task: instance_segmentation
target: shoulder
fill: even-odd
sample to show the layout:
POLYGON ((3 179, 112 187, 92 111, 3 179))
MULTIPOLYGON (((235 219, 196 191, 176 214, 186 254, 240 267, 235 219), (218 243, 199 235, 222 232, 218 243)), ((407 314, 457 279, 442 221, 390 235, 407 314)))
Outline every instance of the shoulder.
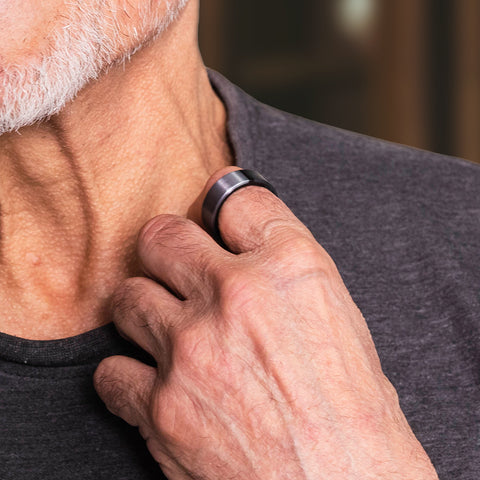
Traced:
POLYGON ((254 119, 257 151, 262 154, 262 161, 273 163, 278 167, 289 166, 297 169, 298 173, 305 171, 310 173, 327 174, 335 174, 334 178, 341 178, 345 181, 351 180, 362 181, 367 177, 371 180, 376 179, 386 184, 398 184, 404 187, 411 183, 425 182, 436 189, 441 185, 447 185, 451 188, 457 187, 478 189, 480 177, 480 165, 461 159, 438 154, 381 140, 322 124, 280 111, 268 106, 256 102, 254 119))
POLYGON ((301 216, 303 212, 315 212, 339 218, 350 218, 354 225, 361 219, 363 224, 392 221, 420 223, 431 217, 462 223, 464 231, 470 225, 471 231, 479 231, 480 197, 480 165, 461 159, 437 154, 384 141, 321 124, 278 111, 270 107, 257 104, 255 125, 256 137, 255 156, 264 173, 281 186, 288 200, 301 216))
POLYGON ((275 185, 281 197, 301 220, 308 225, 320 240, 330 243, 329 231, 341 233, 345 238, 354 233, 363 239, 373 230, 389 227, 392 231, 397 230, 405 233, 408 229, 432 223, 453 229, 462 224, 462 232, 480 234, 480 165, 460 159, 441 155, 388 142, 314 122, 273 108, 257 101, 215 72, 209 72, 211 80, 227 108, 230 135, 238 165, 258 170, 275 185))

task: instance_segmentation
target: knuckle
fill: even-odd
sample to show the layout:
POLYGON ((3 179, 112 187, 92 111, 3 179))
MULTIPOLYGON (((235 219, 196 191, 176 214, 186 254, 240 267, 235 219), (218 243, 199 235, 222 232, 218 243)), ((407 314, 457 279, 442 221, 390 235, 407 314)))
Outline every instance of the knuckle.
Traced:
POLYGON ((143 227, 140 231, 139 239, 147 243, 151 240, 164 228, 168 228, 168 225, 176 221, 176 216, 169 214, 163 214, 155 217, 149 220, 143 227))
POLYGON ((123 282, 114 292, 111 298, 110 305, 112 314, 115 321, 120 321, 134 312, 140 310, 148 310, 148 306, 151 302, 147 293, 145 286, 145 279, 139 278, 129 278, 123 282))
POLYGON ((193 222, 183 217, 169 214, 164 214, 156 217, 149 221, 141 230, 139 236, 139 246, 140 252, 145 251, 148 253, 151 249, 167 246, 167 241, 173 237, 176 239, 185 238, 192 234, 192 228, 193 222))
POLYGON ((310 233, 306 227, 296 220, 294 222, 290 217, 280 216, 278 214, 263 224, 264 236, 268 239, 268 243, 274 248, 290 243, 294 242, 300 238, 305 237, 310 233))
POLYGON ((319 252, 318 245, 314 240, 307 237, 306 235, 300 234, 296 231, 286 230, 284 235, 277 239, 275 250, 272 252, 272 256, 279 261, 290 263, 309 263, 317 259, 319 252))
POLYGON ((268 251, 268 260, 282 267, 282 272, 289 271, 318 271, 327 274, 332 274, 336 271, 336 267, 332 259, 327 253, 318 243, 311 233, 302 226, 283 225, 285 226, 277 226, 273 235, 274 240, 271 244, 272 248, 268 251))
POLYGON ((146 288, 143 284, 143 279, 129 279, 115 292, 112 298, 112 308, 111 306, 113 320, 120 334, 135 344, 135 342, 131 337, 131 329, 148 329, 150 333, 155 339, 155 345, 158 353, 166 362, 170 355, 170 329, 169 320, 161 307, 152 297, 151 290, 146 288))
POLYGON ((93 379, 95 388, 103 400, 112 408, 118 410, 125 401, 124 394, 124 390, 116 374, 115 365, 115 357, 108 357, 100 363, 94 373, 93 379))
POLYGON ((152 290, 144 283, 148 280, 141 278, 132 278, 126 280, 114 293, 111 300, 111 307, 113 320, 119 330, 123 335, 128 337, 129 324, 136 328, 145 328, 149 330, 155 339, 155 345, 158 353, 163 360, 167 363, 171 353, 171 327, 170 320, 165 311, 152 295, 152 290))

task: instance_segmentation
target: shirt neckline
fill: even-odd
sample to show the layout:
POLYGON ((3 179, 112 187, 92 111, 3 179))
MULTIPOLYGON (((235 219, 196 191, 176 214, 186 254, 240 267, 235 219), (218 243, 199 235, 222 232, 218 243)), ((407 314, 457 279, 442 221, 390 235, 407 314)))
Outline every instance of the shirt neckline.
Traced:
MULTIPOLYGON (((70 366, 95 363, 108 356, 115 355, 132 355, 137 357, 142 356, 142 352, 119 335, 114 325, 111 323, 72 337, 54 340, 33 340, 21 338, 0 332, 0 358, 6 361, 24 365, 53 367, 58 366, 70 366)), ((249 108, 248 96, 219 73, 208 69, 208 75, 213 88, 225 106, 227 114, 227 130, 232 149, 235 164, 249 169, 254 168, 254 149, 251 144, 253 137, 249 132, 250 124, 248 119, 252 113, 249 108)))
POLYGON ((56 340, 33 340, 21 338, 4 333, 0 333, 0 357, 6 361, 34 366, 69 366, 93 363, 111 355, 129 354, 132 348, 117 332, 112 322, 103 326, 75 336, 56 340))

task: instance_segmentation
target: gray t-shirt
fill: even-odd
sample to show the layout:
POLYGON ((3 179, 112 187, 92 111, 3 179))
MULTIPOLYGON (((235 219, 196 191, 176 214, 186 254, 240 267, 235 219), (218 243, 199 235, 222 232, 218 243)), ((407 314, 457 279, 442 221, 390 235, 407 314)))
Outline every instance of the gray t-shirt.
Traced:
MULTIPOLYGON (((283 200, 309 228, 334 259, 351 294, 368 322, 385 372, 398 391, 402 408, 442 479, 479 480, 480 471, 480 167, 469 162, 403 147, 311 122, 261 105, 214 72, 209 72, 212 83, 227 106, 229 133, 237 165, 259 171, 273 183, 283 200)), ((108 412, 96 395, 91 382, 94 369, 103 357, 114 354, 131 354, 149 362, 148 358, 120 338, 111 324, 76 337, 54 341, 31 341, 0 334, 0 478, 4 480, 50 479, 144 480, 162 478, 159 468, 150 457, 139 432, 108 412)))

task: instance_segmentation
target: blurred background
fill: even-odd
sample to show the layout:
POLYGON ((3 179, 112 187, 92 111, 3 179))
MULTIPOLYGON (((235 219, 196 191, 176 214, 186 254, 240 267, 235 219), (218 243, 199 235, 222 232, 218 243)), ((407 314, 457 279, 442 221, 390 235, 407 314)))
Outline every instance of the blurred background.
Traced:
POLYGON ((480 162, 480 0, 201 0, 200 43, 206 66, 216 69, 257 99, 284 110, 325 123, 389 140, 480 162))

